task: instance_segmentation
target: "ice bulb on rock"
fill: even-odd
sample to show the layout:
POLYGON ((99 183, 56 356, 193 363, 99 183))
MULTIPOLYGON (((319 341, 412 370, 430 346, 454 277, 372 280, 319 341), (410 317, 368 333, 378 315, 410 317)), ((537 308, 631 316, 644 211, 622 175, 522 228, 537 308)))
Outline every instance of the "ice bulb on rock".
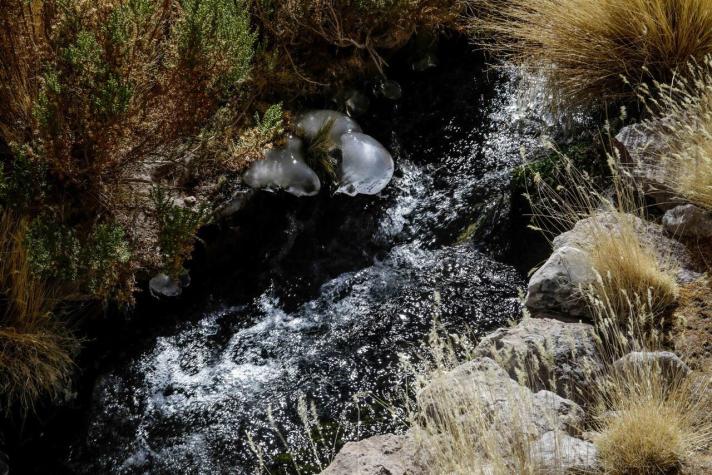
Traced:
POLYGON ((352 132, 341 135, 341 142, 342 158, 340 172, 340 185, 336 192, 350 195, 363 194, 371 195, 376 194, 385 188, 392 178, 394 171, 394 163, 389 151, 375 139, 365 134, 357 132, 352 132))
POLYGON ((340 146, 340 139, 342 135, 348 132, 361 132, 361 127, 351 118, 339 112, 330 110, 318 110, 308 112, 302 115, 296 125, 298 133, 304 138, 308 140, 313 140, 319 132, 329 121, 334 121, 329 134, 329 140, 334 148, 340 146))
POLYGON ((267 150, 264 159, 254 162, 244 175, 243 179, 246 184, 253 188, 282 189, 296 196, 312 196, 318 194, 322 185, 317 175, 304 161, 302 151, 302 141, 294 137, 289 137, 286 148, 267 150))

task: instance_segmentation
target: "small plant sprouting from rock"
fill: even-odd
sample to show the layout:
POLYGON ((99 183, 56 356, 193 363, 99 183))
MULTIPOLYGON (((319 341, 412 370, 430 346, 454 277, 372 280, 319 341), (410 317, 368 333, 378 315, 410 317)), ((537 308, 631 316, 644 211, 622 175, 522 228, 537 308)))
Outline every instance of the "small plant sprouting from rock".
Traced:
POLYGON ((191 254, 198 229, 209 221, 210 215, 209 207, 202 204, 193 209, 177 205, 164 189, 157 186, 152 189, 151 198, 155 207, 156 219, 158 224, 159 242, 165 272, 171 277, 176 278, 183 272, 183 263, 191 254))
POLYGON ((331 132, 336 120, 332 118, 326 120, 313 139, 308 142, 306 147, 305 160, 310 167, 315 171, 323 183, 337 183, 337 174, 336 169, 337 163, 336 159, 332 156, 332 143, 330 139, 331 132))

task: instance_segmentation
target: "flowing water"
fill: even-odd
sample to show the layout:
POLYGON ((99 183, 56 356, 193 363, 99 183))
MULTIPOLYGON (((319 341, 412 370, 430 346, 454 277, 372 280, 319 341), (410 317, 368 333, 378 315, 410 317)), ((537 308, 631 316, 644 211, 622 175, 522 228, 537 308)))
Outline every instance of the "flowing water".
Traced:
POLYGON ((172 305, 170 319, 99 373, 82 433, 69 439, 65 466, 79 473, 252 473, 257 461, 246 434, 265 452, 269 464, 285 450, 274 430, 275 425, 296 453, 304 453, 306 441, 297 412, 299 398, 314 402, 324 426, 343 441, 398 428, 400 422, 379 407, 378 401, 396 399, 406 380, 398 358, 422 356, 422 343, 436 319, 449 331, 483 333, 519 316, 518 294, 524 285, 521 273, 501 261, 512 241, 509 219, 511 169, 520 162, 520 149, 534 147, 539 123, 531 120, 515 92, 516 80, 487 71, 479 57, 464 54, 432 71, 400 77, 404 98, 396 104, 383 99, 361 123, 365 132, 374 135, 392 151, 397 168, 394 180, 380 196, 299 198, 260 192, 225 230, 228 242, 213 259, 214 268, 193 280, 207 282, 203 291, 186 296, 198 300, 185 308, 172 305))

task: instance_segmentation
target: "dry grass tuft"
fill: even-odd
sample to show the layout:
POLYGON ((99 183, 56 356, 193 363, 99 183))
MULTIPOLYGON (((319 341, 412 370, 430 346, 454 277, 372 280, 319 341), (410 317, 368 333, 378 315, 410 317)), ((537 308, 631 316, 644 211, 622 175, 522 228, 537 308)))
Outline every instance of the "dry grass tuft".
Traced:
POLYGON ((588 250, 591 256, 593 267, 599 275, 599 279, 594 286, 594 293, 605 301, 615 314, 626 315, 631 307, 630 301, 639 298, 646 302, 653 315, 661 315, 676 302, 678 295, 678 286, 667 262, 660 262, 660 256, 641 241, 634 216, 615 212, 616 233, 604 228, 594 229, 588 250))
POLYGON ((433 329, 428 349, 432 364, 420 369, 409 368, 415 375, 416 396, 408 407, 409 432, 417 449, 417 464, 427 473, 470 474, 487 475, 562 473, 567 449, 563 441, 565 434, 558 430, 553 431, 557 452, 543 457, 541 446, 536 442, 539 435, 537 427, 543 421, 555 428, 558 415, 554 409, 535 403, 530 390, 510 379, 494 361, 487 359, 475 360, 477 376, 466 374, 470 366, 462 373, 463 364, 472 359, 472 345, 467 338, 455 336, 445 337, 433 329), (453 377, 453 371, 460 375, 453 377), (510 382, 502 387, 505 380, 510 382))
POLYGON ((712 57, 708 57, 702 64, 689 64, 686 69, 687 73, 684 77, 667 84, 657 84, 654 91, 644 88, 641 95, 648 105, 655 118, 644 123, 644 127, 658 140, 662 142, 658 152, 649 157, 647 166, 660 169, 658 175, 677 196, 707 210, 712 212, 712 57))
POLYGON ((597 105, 601 102, 635 98, 635 85, 653 80, 668 81, 675 71, 691 60, 701 60, 712 51, 712 0, 512 0, 505 2, 498 0, 473 0, 476 17, 471 25, 479 34, 496 35, 495 43, 486 43, 489 48, 530 69, 542 72, 549 78, 553 89, 564 103, 580 105, 597 105))
POLYGON ((627 366, 622 370, 611 373, 601 388, 602 403, 597 421, 599 434, 596 441, 599 459, 605 473, 639 475, 678 473, 682 467, 692 462, 703 452, 709 449, 712 438, 712 399, 709 394, 709 381, 701 381, 694 377, 685 377, 681 374, 665 375, 659 366, 652 365, 627 366))
POLYGON ((23 244, 25 225, 6 212, 0 216, 0 251, 2 255, 0 261, 0 393, 7 408, 18 403, 25 411, 30 408, 43 396, 56 397, 65 386, 70 377, 73 365, 73 356, 79 344, 71 334, 52 314, 55 300, 47 286, 32 276, 23 244))
POLYGON ((536 199, 531 200, 535 222, 539 228, 547 231, 554 235, 565 232, 575 226, 579 227, 579 235, 586 235, 582 241, 573 243, 590 254, 592 268, 599 276, 591 290, 598 304, 604 306, 608 315, 622 316, 622 324, 631 312, 646 306, 655 317, 664 314, 677 299, 678 288, 675 278, 674 260, 669 249, 659 249, 645 239, 645 207, 642 193, 629 175, 625 174, 617 157, 609 156, 609 165, 612 171, 613 183, 612 191, 596 189, 591 178, 574 167, 566 157, 557 179, 560 184, 554 188, 542 180, 537 180, 536 199))

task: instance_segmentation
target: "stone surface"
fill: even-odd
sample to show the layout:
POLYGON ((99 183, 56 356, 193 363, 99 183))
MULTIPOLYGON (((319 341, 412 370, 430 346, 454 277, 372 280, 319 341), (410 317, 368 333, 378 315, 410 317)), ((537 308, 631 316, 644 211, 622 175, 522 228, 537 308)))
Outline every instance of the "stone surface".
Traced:
POLYGON ((680 205, 667 211, 664 215, 662 220, 663 226, 666 232, 674 236, 679 236, 697 238, 708 238, 712 237, 712 215, 697 207, 691 204, 680 205))
POLYGON ((226 218, 232 216, 243 208, 244 208, 256 191, 248 187, 247 189, 242 188, 237 190, 222 204, 216 209, 215 214, 218 218, 226 218))
POLYGON ((562 314, 575 318, 585 316, 587 312, 587 305, 580 292, 580 288, 586 288, 595 281, 596 275, 592 267, 590 256, 579 248, 568 246, 564 246, 555 250, 543 266, 538 269, 532 276, 529 282, 525 305, 534 313, 547 313, 562 314))
POLYGON ((642 186, 644 192, 664 211, 680 203, 666 184, 665 171, 658 165, 660 154, 664 153, 667 147, 663 134, 655 134, 650 127, 646 127, 640 124, 635 124, 622 128, 615 138, 618 149, 621 153, 621 158, 627 169, 642 186))
POLYGON ((482 357, 467 362, 434 380, 418 394, 419 407, 435 420, 440 419, 441 410, 445 418, 454 408, 460 408, 464 412, 476 410, 486 418, 496 418, 506 427, 509 423, 516 424, 526 430, 529 437, 536 438, 551 430, 557 430, 576 434, 582 423, 584 412, 575 402, 565 399, 549 391, 542 390, 535 394, 528 388, 517 383, 493 359, 482 357), (442 400, 448 400, 448 407, 440 409, 439 405, 442 400))
POLYGON ((182 294, 184 285, 178 280, 174 279, 163 273, 160 273, 149 280, 149 290, 154 297, 176 297, 182 294))
POLYGON ((660 352, 631 352, 614 362, 614 368, 618 371, 625 371, 634 368, 647 367, 648 370, 659 370, 664 377, 669 380, 674 380, 689 375, 691 371, 687 364, 680 359, 676 354, 668 351, 662 351, 660 352))
POLYGON ((597 354, 593 326, 585 323, 567 323, 559 320, 547 318, 526 318, 513 327, 499 329, 482 339, 475 350, 475 355, 489 357, 493 359, 513 378, 535 390, 547 389, 578 402, 586 402, 593 379, 592 375, 602 370, 602 364, 597 354))
POLYGON ((597 466, 596 458, 597 452, 594 444, 559 432, 550 431, 546 433, 531 446, 532 463, 539 469, 550 475, 567 474, 572 472, 579 473, 595 473, 597 466))
MULTIPOLYGON (((593 239, 605 233, 611 234, 620 233, 621 217, 616 213, 602 212, 595 216, 578 221, 571 230, 561 234, 553 240, 554 252, 542 267, 536 271, 530 280, 525 304, 535 316, 544 315, 557 315, 574 319, 587 317, 588 307, 579 290, 586 288, 596 280, 596 274, 593 269, 590 256, 586 250, 591 248, 593 239)), ((678 282, 689 283, 701 276, 695 269, 693 261, 683 244, 665 235, 662 226, 628 215, 630 223, 638 233, 641 244, 653 250, 657 254, 660 264, 675 269, 678 282)))
POLYGON ((328 467, 322 471, 322 475, 415 475, 425 473, 415 466, 415 448, 407 435, 399 435, 387 434, 368 438, 358 442, 349 442, 342 448, 328 467))

